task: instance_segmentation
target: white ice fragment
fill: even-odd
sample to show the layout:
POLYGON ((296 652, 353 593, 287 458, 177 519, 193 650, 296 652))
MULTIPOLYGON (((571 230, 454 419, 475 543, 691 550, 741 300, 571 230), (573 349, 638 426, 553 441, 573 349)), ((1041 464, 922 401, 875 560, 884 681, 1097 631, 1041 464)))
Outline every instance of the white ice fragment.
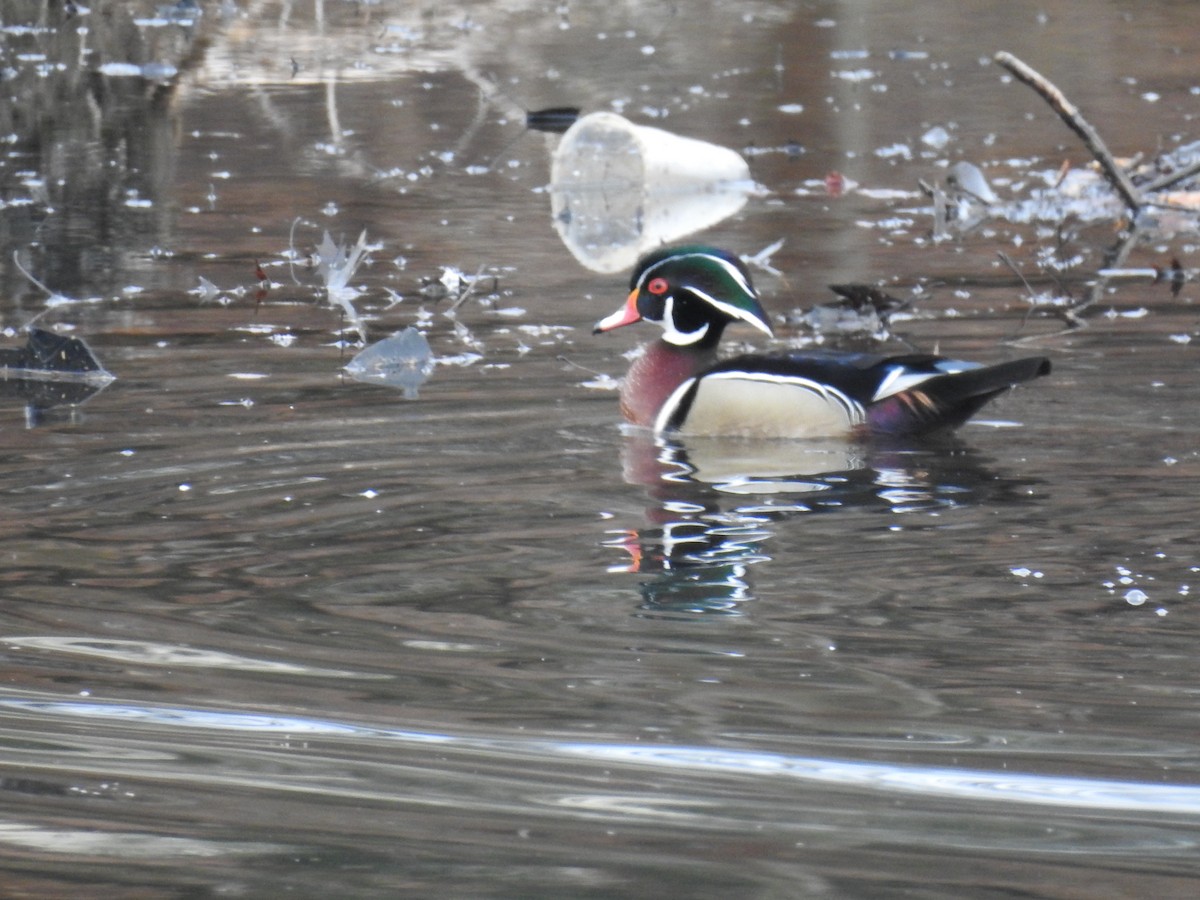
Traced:
POLYGON ((474 364, 483 358, 481 354, 475 353, 467 352, 461 354, 437 357, 436 363, 440 365, 469 366, 474 364))
POLYGON ((960 161, 951 166, 947 174, 947 182, 983 203, 990 204, 997 203, 999 199, 991 188, 987 178, 977 166, 967 161, 960 161))
POLYGON ((408 647, 421 650, 461 652, 475 651, 480 649, 479 645, 431 640, 412 639, 401 642, 408 647))
POLYGON ((859 82, 866 81, 877 77, 878 73, 873 70, 864 68, 855 70, 841 70, 832 72, 833 77, 854 83, 859 82))
MULTIPOLYGON (((897 200, 912 199, 920 196, 917 192, 891 188, 859 188, 857 191, 859 195, 870 199, 885 200, 897 200)), ((852 188, 853 182, 846 178, 843 188, 843 193, 849 192, 852 188)))
POLYGON ((324 281, 330 298, 336 301, 352 299, 360 293, 357 289, 349 287, 349 283, 368 252, 376 247, 367 243, 367 235, 364 228, 353 248, 334 244, 327 230, 318 249, 318 271, 324 281))
POLYGON ((139 74, 144 78, 151 81, 166 82, 174 78, 178 74, 178 70, 173 64, 162 62, 148 62, 139 67, 139 74))
POLYGON ((420 331, 411 326, 367 347, 355 356, 346 367, 347 374, 359 381, 402 388, 405 398, 414 399, 418 396, 417 390, 429 376, 435 366, 428 340, 420 331))
POLYGON ((875 149, 875 155, 881 158, 887 158, 900 157, 906 160, 912 160, 912 150, 908 145, 901 143, 896 143, 888 146, 875 149))
POLYGON ((951 138, 949 133, 943 126, 934 126, 924 133, 921 137, 922 143, 935 149, 942 149, 950 142, 951 138))
POLYGON ((98 71, 103 75, 114 77, 139 77, 142 73, 141 66, 131 63, 110 62, 101 65, 98 71))
POLYGON ((1134 588, 1126 592, 1124 596, 1125 601, 1130 605, 1135 606, 1140 606, 1147 602, 1148 596, 1144 591, 1134 588))
POLYGON ((581 387, 597 390, 604 390, 609 391, 618 389, 620 384, 618 380, 607 374, 599 374, 594 378, 580 383, 581 387))
POLYGON ((741 257, 747 264, 755 266, 765 271, 778 277, 783 274, 771 265, 771 257, 784 245, 785 239, 781 238, 752 255, 741 257))

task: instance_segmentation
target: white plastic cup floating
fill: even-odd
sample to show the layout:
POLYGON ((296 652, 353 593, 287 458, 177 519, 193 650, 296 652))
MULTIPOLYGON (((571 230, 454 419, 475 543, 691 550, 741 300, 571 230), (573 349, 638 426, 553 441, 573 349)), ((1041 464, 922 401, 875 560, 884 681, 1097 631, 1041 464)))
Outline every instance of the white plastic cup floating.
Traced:
POLYGON ((553 157, 551 175, 551 201, 554 226, 571 253, 587 268, 607 274, 630 268, 642 254, 662 244, 709 227, 740 210, 755 187, 744 159, 731 149, 646 126, 635 125, 615 113, 601 112, 582 117, 565 133, 553 157))

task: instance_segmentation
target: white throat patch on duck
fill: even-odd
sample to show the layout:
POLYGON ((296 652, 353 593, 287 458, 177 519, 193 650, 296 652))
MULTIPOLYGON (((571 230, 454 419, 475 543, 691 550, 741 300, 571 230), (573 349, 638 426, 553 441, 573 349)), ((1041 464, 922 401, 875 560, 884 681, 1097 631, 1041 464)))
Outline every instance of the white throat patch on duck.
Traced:
POLYGON ((664 310, 661 325, 663 329, 662 339, 673 345, 683 347, 691 346, 701 342, 709 331, 711 322, 703 322, 698 328, 686 332, 679 329, 676 325, 674 315, 675 302, 673 297, 667 297, 664 302, 664 310))

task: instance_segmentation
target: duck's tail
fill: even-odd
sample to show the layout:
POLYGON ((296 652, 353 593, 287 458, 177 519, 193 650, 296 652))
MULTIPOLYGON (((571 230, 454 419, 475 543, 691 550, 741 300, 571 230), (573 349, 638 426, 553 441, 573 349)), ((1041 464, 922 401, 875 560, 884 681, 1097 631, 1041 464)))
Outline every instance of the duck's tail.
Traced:
POLYGON ((932 377, 908 389, 884 398, 868 407, 866 427, 870 434, 900 437, 915 437, 954 429, 966 422, 992 398, 1018 384, 1049 374, 1051 370, 1051 362, 1045 357, 1029 357, 988 366, 981 366, 932 377))

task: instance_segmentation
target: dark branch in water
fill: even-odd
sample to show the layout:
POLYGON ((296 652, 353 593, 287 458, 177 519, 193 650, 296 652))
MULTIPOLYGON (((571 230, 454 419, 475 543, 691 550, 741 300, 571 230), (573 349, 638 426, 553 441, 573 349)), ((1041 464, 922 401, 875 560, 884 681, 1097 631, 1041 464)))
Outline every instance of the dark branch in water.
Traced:
POLYGON ((999 252, 998 257, 1021 281, 1025 287, 1028 295, 1030 306, 1022 320, 1021 327, 1023 327, 1034 312, 1043 312, 1056 316, 1065 322, 1067 332, 1086 326, 1085 322, 1076 315, 1074 306, 1039 303, 1039 298, 1022 272, 1009 256, 1003 252, 999 252))
POLYGON ((1132 182, 1125 170, 1120 167, 1097 132, 1083 117, 1057 86, 1012 54, 1002 51, 995 54, 994 60, 1021 81, 1031 87, 1045 99, 1060 117, 1082 140, 1099 164, 1105 176, 1131 211, 1136 212, 1145 204, 1142 194, 1132 182))
POLYGON ((1196 160, 1191 164, 1175 171, 1162 176, 1142 186, 1145 193, 1152 193, 1163 190, 1190 178, 1200 173, 1200 160, 1196 160))
MULTIPOLYGON (((1135 221, 1120 238, 1115 245, 1106 252, 1102 272, 1125 266, 1132 250, 1139 242, 1142 232, 1140 225, 1135 221)), ((1091 287, 1086 298, 1075 306, 1075 312, 1079 312, 1095 304, 1102 296, 1110 280, 1108 276, 1102 275, 1091 287)))

